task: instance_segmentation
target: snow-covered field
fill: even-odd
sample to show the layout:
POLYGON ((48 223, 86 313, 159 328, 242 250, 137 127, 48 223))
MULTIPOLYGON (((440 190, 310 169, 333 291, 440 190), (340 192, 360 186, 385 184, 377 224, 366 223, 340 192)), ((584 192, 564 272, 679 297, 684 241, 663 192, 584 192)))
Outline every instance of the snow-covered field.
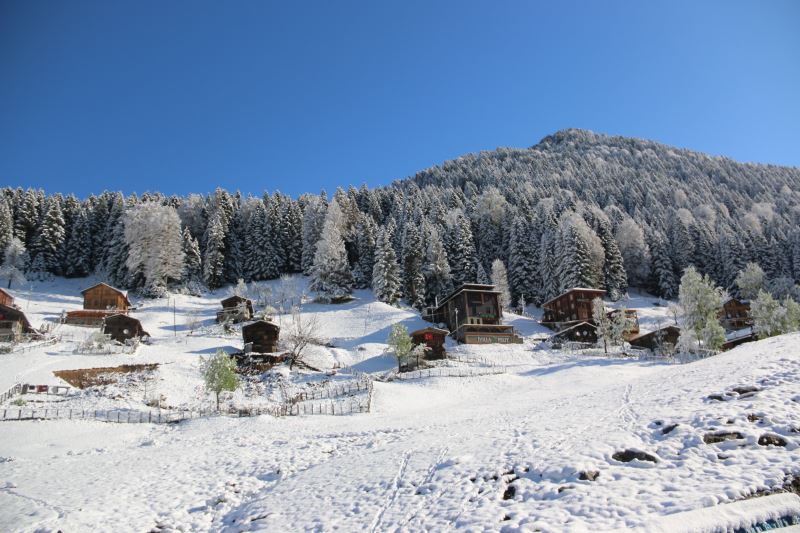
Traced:
MULTIPOLYGON (((631 527, 646 524, 654 517, 721 504, 781 485, 788 474, 800 473, 800 333, 743 345, 732 351, 691 364, 676 365, 589 356, 534 349, 545 331, 532 319, 511 315, 507 317, 527 339, 523 346, 448 346, 451 356, 506 365, 505 375, 376 382, 371 413, 359 415, 201 419, 173 425, 121 424, 82 421, 0 422, 0 531, 298 531, 442 531, 458 528, 484 531, 582 531, 631 527), (622 461, 614 454, 628 450, 647 453, 653 460, 622 461), (739 432, 735 439, 706 444, 704 435, 739 432), (758 444, 768 434, 786 446, 758 444)), ((61 344, 0 356, 0 390, 17 382, 59 384, 52 371, 136 363, 161 363, 145 390, 140 383, 99 394, 83 393, 67 400, 80 408, 119 406, 144 408, 145 395, 159 394, 169 406, 195 408, 212 403, 203 392, 197 362, 220 347, 232 351, 242 347, 239 334, 225 335, 211 323, 224 291, 203 297, 175 296, 175 335, 172 300, 141 301, 136 315, 155 339, 132 355, 75 355, 73 345, 89 332, 83 328, 60 326, 61 344), (186 322, 198 313, 204 327, 189 336, 186 322)), ((424 324, 416 313, 375 302, 367 292, 357 292, 355 301, 338 306, 306 305, 303 311, 318 314, 330 347, 316 347, 312 362, 322 368, 350 366, 360 371, 382 373, 394 366, 384 344, 392 324, 401 321, 411 330, 424 324)), ((81 305, 79 292, 90 280, 61 280, 33 285, 33 291, 15 291, 34 326, 81 305)), ((627 306, 638 308, 642 329, 670 316, 647 295, 633 295, 627 306)), ((276 400, 269 387, 237 392, 229 402, 238 405, 276 400)), ((305 373, 291 377, 293 385, 345 377, 305 373)))

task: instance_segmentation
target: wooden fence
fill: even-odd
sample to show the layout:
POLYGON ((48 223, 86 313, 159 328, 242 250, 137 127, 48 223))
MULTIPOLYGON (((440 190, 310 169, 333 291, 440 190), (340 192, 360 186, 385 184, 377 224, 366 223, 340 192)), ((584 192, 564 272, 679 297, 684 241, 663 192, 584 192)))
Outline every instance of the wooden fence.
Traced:
POLYGON ((348 396, 362 392, 367 392, 371 395, 372 387, 372 380, 367 378, 359 377, 358 380, 347 383, 336 385, 332 385, 300 392, 288 398, 288 403, 292 404, 304 401, 326 399, 333 399, 348 396))
POLYGON ((22 384, 16 384, 7 391, 0 395, 0 404, 4 403, 14 396, 22 393, 22 384))
POLYGON ((423 378, 428 377, 473 377, 491 375, 503 374, 507 372, 506 368, 502 366, 496 366, 494 367, 435 367, 415 370, 407 372, 397 373, 387 378, 388 380, 397 379, 402 380, 423 378))

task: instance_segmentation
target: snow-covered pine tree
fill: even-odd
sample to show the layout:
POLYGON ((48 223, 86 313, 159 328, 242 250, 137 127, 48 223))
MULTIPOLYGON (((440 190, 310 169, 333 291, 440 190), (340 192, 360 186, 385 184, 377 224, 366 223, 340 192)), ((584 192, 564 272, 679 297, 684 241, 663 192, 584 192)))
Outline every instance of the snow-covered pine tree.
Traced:
POLYGON ((509 246, 509 256, 508 275, 512 301, 518 301, 522 296, 528 301, 537 301, 539 293, 538 288, 541 282, 539 276, 538 268, 537 245, 532 241, 529 225, 524 218, 518 216, 514 219, 511 230, 511 238, 509 246))
POLYGON ((483 264, 480 260, 476 260, 476 282, 480 284, 490 284, 491 280, 486 270, 483 266, 483 264))
POLYGON ((414 224, 407 226, 404 242, 403 271, 403 293, 406 300, 411 306, 418 310, 423 310, 426 300, 425 290, 426 286, 425 278, 423 274, 423 264, 425 257, 425 253, 422 243, 420 233, 414 224))
POLYGON ((622 257, 625 270, 629 282, 632 286, 645 287, 648 281, 651 267, 650 260, 650 252, 645 241, 643 229, 631 218, 624 218, 618 224, 614 235, 622 257))
POLYGON ((588 245, 576 226, 572 224, 566 224, 561 229, 561 233, 558 245, 558 267, 559 293, 575 287, 592 287, 591 270, 588 245))
POLYGON ((0 196, 0 250, 4 251, 11 241, 14 236, 14 223, 11 209, 6 199, 2 196, 0 196))
POLYGON ((79 207, 77 212, 73 216, 71 231, 66 241, 65 250, 65 268, 64 275, 67 277, 83 277, 88 275, 91 271, 92 236, 89 217, 85 210, 79 207))
POLYGON ((663 235, 657 231, 652 231, 650 238, 650 246, 652 262, 654 289, 657 294, 667 299, 674 299, 678 294, 678 283, 674 274, 675 268, 672 262, 666 240, 663 235))
POLYGON ((28 266, 28 255, 21 240, 15 236, 13 237, 4 250, 3 257, 3 262, 0 266, 0 277, 7 279, 7 288, 11 289, 12 283, 21 284, 26 281, 24 273, 28 266))
POLYGON ((343 216, 337 201, 333 200, 327 210, 321 235, 317 245, 312 271, 310 289, 317 294, 317 298, 321 301, 332 302, 341 301, 347 298, 352 292, 353 281, 343 238, 341 232, 341 226, 343 222, 343 216))
POLYGON ((454 286, 459 287, 465 283, 474 283, 477 277, 476 266, 477 257, 472 233, 468 219, 462 213, 457 213, 448 228, 445 244, 452 274, 454 286))
POLYGON ((221 210, 217 210, 212 214, 204 237, 206 242, 203 260, 203 279, 207 287, 214 289, 221 287, 224 282, 225 236, 224 214, 221 210))
POLYGON ((38 232, 39 218, 39 199, 36 193, 33 189, 28 189, 20 198, 14 210, 14 230, 16 235, 28 250, 32 250, 34 246, 34 239, 38 232))
POLYGON ((276 235, 272 228, 272 224, 267 208, 261 200, 253 198, 250 202, 250 215, 246 232, 247 251, 244 263, 247 280, 265 280, 278 278, 280 272, 278 255, 276 251, 276 245, 280 245, 276 235))
POLYGON ((125 236, 129 251, 127 263, 129 271, 142 273, 143 281, 142 293, 149 296, 160 297, 165 296, 169 282, 180 281, 183 270, 183 243, 180 218, 173 207, 153 202, 144 202, 127 211, 124 218, 125 236))
POLYGON ((372 284, 372 273, 374 266, 374 258, 376 242, 377 226, 371 216, 366 215, 362 215, 357 227, 356 243, 358 255, 358 260, 353 270, 354 286, 361 289, 369 288, 372 284))
POLYGON ((52 197, 48 203, 44 217, 39 227, 35 240, 33 265, 45 272, 57 275, 63 274, 62 267, 63 262, 61 255, 65 238, 63 216, 60 204, 56 197, 52 197))
POLYGON ((182 276, 181 277, 183 285, 193 293, 199 291, 199 284, 202 283, 202 265, 199 244, 197 240, 193 237, 188 227, 183 229, 182 238, 183 262, 182 276))
POLYGON ((225 246, 226 253, 225 253, 224 276, 225 280, 230 283, 236 282, 244 276, 245 266, 245 250, 246 246, 244 222, 242 218, 242 210, 238 205, 231 216, 226 237, 225 246))
POLYGON ((426 244, 425 255, 425 262, 423 268, 426 286, 426 303, 431 306, 438 300, 442 300, 453 291, 453 283, 446 251, 439 230, 431 224, 423 223, 423 237, 426 244))
POLYGON ((500 293, 500 303, 504 309, 511 309, 512 303, 512 299, 509 286, 507 270, 501 259, 496 259, 492 262, 491 277, 491 282, 500 293))
POLYGON ((605 288, 609 298, 613 301, 619 300, 627 292, 628 282, 626 273, 623 263, 623 258, 616 241, 613 236, 610 224, 604 215, 596 220, 597 228, 596 232, 602 244, 604 252, 603 275, 605 288))
POLYGON ((304 274, 311 275, 318 242, 321 235, 324 224, 327 207, 327 203, 323 196, 310 196, 307 201, 303 214, 302 231, 303 244, 302 249, 301 266, 304 274))
POLYGON ((287 271, 292 273, 301 272, 302 268, 303 232, 303 223, 302 212, 297 202, 287 198, 284 216, 284 244, 286 251, 286 258, 287 262, 286 267, 287 271))
POLYGON ((401 296, 402 279, 393 244, 393 225, 389 225, 383 228, 379 228, 376 244, 372 282, 373 292, 378 300, 393 305, 397 303, 401 296))

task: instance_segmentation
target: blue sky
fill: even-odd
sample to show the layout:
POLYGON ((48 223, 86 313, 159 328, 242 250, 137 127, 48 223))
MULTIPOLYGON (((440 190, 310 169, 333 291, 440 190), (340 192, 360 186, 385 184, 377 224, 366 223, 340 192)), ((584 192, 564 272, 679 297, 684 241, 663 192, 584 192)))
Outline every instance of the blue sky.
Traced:
POLYGON ((253 193, 277 189, 294 196, 351 183, 377 186, 466 153, 503 146, 529 147, 556 130, 571 127, 646 138, 743 160, 800 166, 800 1, 659 2, 411 1, 329 2, 81 1, 3 0, 0 4, 0 185, 43 187, 49 192, 160 191, 168 193, 208 192, 218 186, 253 193))

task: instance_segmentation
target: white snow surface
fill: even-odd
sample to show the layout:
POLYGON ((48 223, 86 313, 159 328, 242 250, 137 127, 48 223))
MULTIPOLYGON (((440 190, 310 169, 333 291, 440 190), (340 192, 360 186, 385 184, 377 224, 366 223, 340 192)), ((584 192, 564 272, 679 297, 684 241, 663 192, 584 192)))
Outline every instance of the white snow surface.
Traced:
MULTIPOLYGON (((800 474, 800 333, 747 344, 708 359, 682 365, 588 356, 534 348, 545 331, 532 318, 506 315, 526 338, 523 345, 448 346, 449 354, 466 364, 504 364, 506 374, 467 378, 434 378, 376 383, 371 413, 346 416, 211 418, 170 425, 122 424, 82 421, 0 422, 0 531, 446 531, 580 531, 643 527, 668 515, 729 503, 781 485, 788 474, 800 474), (658 461, 619 462, 611 456, 626 449, 647 452, 658 461), (742 438, 706 445, 703 435, 721 431, 741 433, 742 438), (760 446, 757 440, 766 433, 782 437, 787 446, 760 446), (755 386, 759 391, 743 395, 731 391, 738 386, 755 386), (600 472, 594 481, 578 479, 583 471, 600 472)), ((171 407, 210 407, 212 399, 203 393, 197 360, 221 347, 231 351, 241 348, 239 334, 224 335, 212 322, 224 290, 200 297, 174 296, 177 337, 173 329, 173 300, 143 300, 134 314, 155 339, 132 355, 73 355, 74 342, 89 333, 85 328, 59 326, 64 339, 60 344, 0 356, 0 389, 17 382, 62 384, 52 370, 160 362, 151 386, 171 407), (193 312, 202 315, 203 329, 189 336, 185 324, 193 312)), ((355 301, 340 305, 305 304, 304 312, 318 313, 331 346, 315 348, 312 360, 320 368, 350 366, 361 371, 382 374, 395 365, 384 344, 392 324, 402 321, 411 331, 425 324, 415 312, 375 302, 367 291, 357 291, 355 301)), ((81 305, 80 290, 95 280, 56 280, 13 292, 34 326, 81 305)), ((84 392, 65 400, 75 408, 144 407, 142 391, 136 385, 84 392)), ((275 393, 254 386, 228 400, 237 405, 275 402, 275 393)), ((668 314, 666 307, 646 307, 655 298, 640 294, 632 297, 644 325, 668 314)), ((325 379, 348 379, 344 373, 333 376, 306 372, 292 374, 293 386, 301 388, 325 379)), ((290 315, 275 317, 286 327, 290 315)))

